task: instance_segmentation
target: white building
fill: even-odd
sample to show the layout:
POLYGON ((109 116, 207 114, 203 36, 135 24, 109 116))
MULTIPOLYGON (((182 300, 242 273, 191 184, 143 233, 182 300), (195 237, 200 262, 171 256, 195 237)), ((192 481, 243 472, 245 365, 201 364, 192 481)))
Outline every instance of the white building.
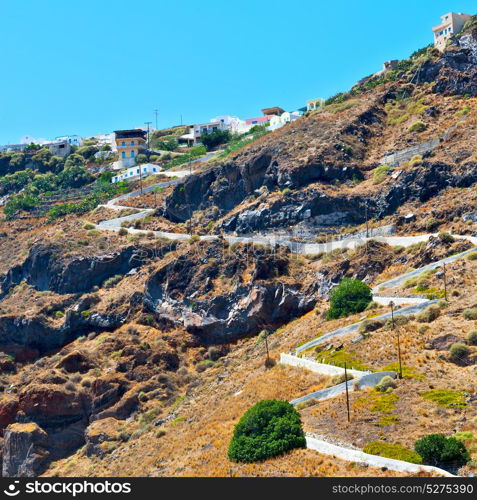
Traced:
POLYGON ((116 151, 116 149, 115 134, 113 133, 107 134, 101 133, 97 135, 92 137, 97 141, 98 148, 99 146, 100 148, 105 145, 109 145, 110 146, 112 151, 116 151))
POLYGON ((464 26, 466 22, 472 18, 472 16, 461 13, 451 13, 453 12, 441 16, 441 24, 432 28, 434 33, 434 47, 441 51, 444 51, 448 40, 452 36, 460 32, 464 26))
POLYGON ((219 116, 214 118, 209 121, 213 122, 218 123, 223 123, 226 127, 231 133, 235 133, 242 134, 248 132, 252 126, 246 123, 246 121, 234 116, 222 115, 224 116, 219 116))
POLYGON ((273 131, 284 126, 284 125, 297 119, 301 116, 298 111, 290 112, 286 111, 280 115, 275 115, 270 118, 268 129, 273 131))
POLYGON ((55 142, 66 142, 72 146, 77 146, 77 147, 81 146, 82 142, 82 138, 80 136, 76 135, 66 135, 64 136, 60 136, 55 138, 55 142))
POLYGON ((212 122, 200 124, 192 125, 189 130, 189 133, 182 135, 178 139, 189 144, 196 144, 200 142, 200 137, 204 134, 209 134, 218 130, 227 130, 227 126, 224 122, 216 121, 212 121, 212 122))
POLYGON ((160 173, 162 169, 160 166, 153 164, 141 164, 129 168, 120 173, 112 178, 111 182, 116 183, 122 181, 128 181, 135 180, 146 177, 150 175, 155 175, 160 173))

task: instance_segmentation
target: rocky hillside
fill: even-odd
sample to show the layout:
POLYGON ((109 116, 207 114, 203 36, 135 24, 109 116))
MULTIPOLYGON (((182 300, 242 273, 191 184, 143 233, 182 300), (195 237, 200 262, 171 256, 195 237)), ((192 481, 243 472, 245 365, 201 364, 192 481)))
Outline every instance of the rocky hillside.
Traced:
MULTIPOLYGON (((308 450, 296 450, 284 456, 256 464, 232 464, 225 455, 233 427, 244 411, 263 398, 293 399, 334 384, 330 377, 277 364, 280 355, 322 334, 365 318, 367 330, 305 352, 310 359, 351 366, 363 370, 396 370, 396 340, 387 323, 374 320, 388 309, 374 302, 359 315, 326 321, 330 292, 347 276, 375 286, 397 276, 473 247, 464 237, 477 234, 477 84, 477 29, 472 22, 442 55, 430 48, 419 51, 390 72, 364 79, 349 91, 329 99, 323 108, 264 136, 228 156, 216 157, 179 184, 120 200, 122 207, 94 207, 116 195, 102 186, 100 196, 78 211, 66 210, 58 199, 51 201, 56 217, 41 212, 13 211, 0 219, 0 442, 3 476, 69 475, 148 475, 152 476, 225 475, 394 475, 389 471, 346 462, 308 450), (413 236, 436 232, 430 237, 397 246, 392 240, 363 240, 369 236, 413 236), (277 244, 270 244, 261 232, 278 236, 277 244), (96 224, 121 217, 116 226, 96 224), (229 237, 252 233, 254 240, 229 237), (343 245, 317 245, 339 239, 343 245), (350 235, 363 241, 347 245, 350 235)), ((430 430, 464 434, 470 443, 477 435, 475 420, 475 346, 469 346, 465 363, 451 358, 450 345, 464 342, 476 326, 476 307, 476 258, 455 260, 446 270, 426 274, 387 291, 399 297, 443 298, 444 276, 449 303, 425 322, 411 315, 400 324, 405 374, 394 393, 354 392, 352 398, 353 426, 342 426, 343 400, 337 398, 300 409, 306 431, 359 448, 378 438, 410 448, 416 438, 430 430)), ((37 192, 32 169, 26 176, 8 171, 2 195, 24 197, 25 189, 37 192)), ((88 183, 93 177, 85 162, 79 169, 88 183)), ((80 185, 70 189, 81 200, 80 185)))
POLYGON ((324 108, 265 137, 208 170, 187 179, 183 185, 176 187, 159 213, 171 221, 182 222, 192 217, 214 225, 214 231, 244 232, 287 227, 299 224, 322 228, 363 223, 364 205, 368 205, 370 215, 379 219, 397 212, 404 203, 415 201, 425 202, 449 186, 468 187, 475 183, 477 160, 472 144, 475 139, 475 117, 471 110, 477 93, 474 80, 477 64, 477 28, 472 26, 441 55, 432 49, 410 60, 407 69, 378 85, 370 78, 367 87, 374 86, 372 90, 359 92, 355 89, 324 108), (386 154, 416 147, 406 159, 378 185, 369 182, 377 168, 389 159, 386 154), (419 145, 431 143, 420 151, 419 145))

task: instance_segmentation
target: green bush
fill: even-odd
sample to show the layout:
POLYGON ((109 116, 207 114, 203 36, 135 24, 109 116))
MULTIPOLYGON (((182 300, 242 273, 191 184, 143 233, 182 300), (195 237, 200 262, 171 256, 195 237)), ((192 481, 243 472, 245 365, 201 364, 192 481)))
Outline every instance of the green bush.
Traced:
POLYGON ((469 348, 465 345, 462 343, 455 343, 450 347, 449 352, 449 356, 451 360, 451 361, 456 362, 462 361, 469 353, 469 348))
POLYGON ((306 447, 306 441, 301 425, 301 418, 296 409, 287 401, 271 400, 264 400, 257 403, 244 414, 235 428, 228 452, 229 459, 236 462, 252 462, 259 461, 282 454, 292 449, 306 447))
POLYGON ((387 389, 395 389, 397 386, 395 379, 388 375, 387 375, 383 377, 382 378, 379 383, 375 386, 375 389, 379 392, 385 392, 389 390, 387 389))
POLYGON ((206 148, 209 151, 215 147, 228 142, 231 140, 231 136, 230 131, 226 130, 216 130, 210 133, 205 133, 200 136, 200 141, 206 148))
POLYGON ((123 277, 122 275, 116 275, 114 276, 109 278, 104 281, 103 286, 108 289, 113 287, 121 281, 123 277))
POLYGON ((429 306, 416 316, 416 321, 423 323, 428 323, 434 321, 440 314, 440 308, 435 304, 433 304, 429 306))
POLYGON ((464 444, 454 437, 446 438, 444 434, 430 434, 416 441, 414 448, 417 453, 422 457, 423 463, 436 466, 446 466, 459 467, 464 465, 469 461, 470 457, 468 452, 464 444))
POLYGON ((420 121, 416 121, 408 127, 408 132, 416 132, 418 133, 424 131, 427 127, 427 126, 424 122, 420 121))
POLYGON ((388 443, 381 441, 368 442, 363 449, 364 452, 370 454, 417 464, 422 464, 422 458, 419 454, 412 450, 410 450, 398 444, 388 443))
POLYGON ((472 330, 468 335, 466 341, 467 339, 467 344, 472 345, 477 345, 477 330, 472 330))
POLYGON ((381 165, 374 170, 373 175, 373 184, 379 184, 383 182, 386 178, 388 174, 392 169, 390 166, 386 165, 381 165))
POLYGON ((438 236, 441 242, 447 244, 453 243, 455 240, 455 239, 450 233, 446 232, 442 232, 438 234, 438 236))
POLYGON ((477 320, 477 308, 468 308, 470 309, 466 309, 463 311, 463 315, 464 319, 469 320, 477 320))
POLYGON ((477 260, 477 252, 473 252, 469 253, 466 257, 466 259, 470 261, 477 260))
POLYGON ((366 284, 358 280, 354 280, 349 278, 344 278, 338 286, 331 292, 330 307, 327 313, 327 319, 334 319, 347 316, 347 315, 361 312, 365 310, 367 306, 372 300, 372 292, 370 287, 366 284))

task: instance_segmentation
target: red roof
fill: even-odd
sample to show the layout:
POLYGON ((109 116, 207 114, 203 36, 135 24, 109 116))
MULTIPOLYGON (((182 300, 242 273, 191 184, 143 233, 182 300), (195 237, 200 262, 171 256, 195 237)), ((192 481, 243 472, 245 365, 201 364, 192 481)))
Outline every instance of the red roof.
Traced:
POLYGON ((272 116, 273 115, 268 115, 266 116, 258 116, 260 117, 246 119, 246 124, 259 124, 269 122, 272 116))

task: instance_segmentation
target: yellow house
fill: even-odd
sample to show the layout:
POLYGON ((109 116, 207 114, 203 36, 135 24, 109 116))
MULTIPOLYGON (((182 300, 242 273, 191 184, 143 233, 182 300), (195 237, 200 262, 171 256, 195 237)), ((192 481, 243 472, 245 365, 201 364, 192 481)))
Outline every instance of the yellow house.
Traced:
POLYGON ((146 149, 146 132, 140 129, 132 129, 130 130, 121 130, 115 131, 115 141, 118 153, 119 159, 123 166, 131 166, 135 164, 137 155, 146 149))

